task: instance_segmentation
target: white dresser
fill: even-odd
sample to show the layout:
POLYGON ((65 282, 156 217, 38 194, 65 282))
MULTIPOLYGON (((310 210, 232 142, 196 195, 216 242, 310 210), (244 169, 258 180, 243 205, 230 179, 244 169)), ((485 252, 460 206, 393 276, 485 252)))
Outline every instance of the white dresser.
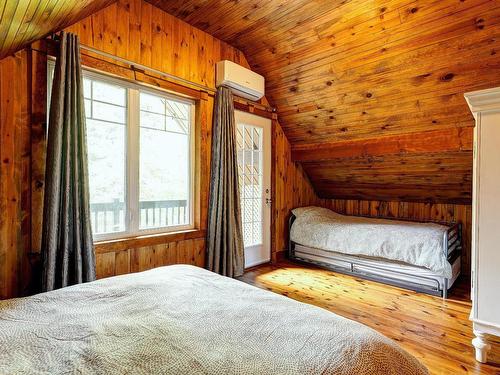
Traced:
POLYGON ((473 326, 475 337, 472 342, 476 350, 476 359, 481 362, 486 362, 490 346, 488 342, 488 335, 500 336, 500 88, 496 88, 466 93, 465 97, 476 120, 474 135, 473 197, 472 258, 472 309, 470 318, 473 322, 473 326))

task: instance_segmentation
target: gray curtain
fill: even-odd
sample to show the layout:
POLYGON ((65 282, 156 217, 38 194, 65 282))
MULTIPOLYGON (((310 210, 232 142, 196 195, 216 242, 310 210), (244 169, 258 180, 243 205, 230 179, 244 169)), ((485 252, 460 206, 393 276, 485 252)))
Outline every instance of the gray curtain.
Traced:
POLYGON ((67 33, 61 33, 60 50, 55 67, 50 108, 47 149, 42 240, 42 291, 47 291, 74 284, 95 280, 95 258, 90 221, 86 134, 82 76, 78 36, 67 33))
POLYGON ((241 213, 238 180, 236 143, 236 133, 233 98, 231 91, 224 87, 218 87, 215 102, 212 139, 211 174, 208 219, 207 248, 207 268, 222 275, 233 277, 242 276, 244 267, 244 251, 242 235, 241 213))

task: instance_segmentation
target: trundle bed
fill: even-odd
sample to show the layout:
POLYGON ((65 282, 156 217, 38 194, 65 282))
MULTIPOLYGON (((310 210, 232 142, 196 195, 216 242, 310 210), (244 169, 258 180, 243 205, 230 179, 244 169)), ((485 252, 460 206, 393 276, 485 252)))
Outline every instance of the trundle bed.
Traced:
POLYGON ((461 224, 446 225, 434 223, 425 223, 410 221, 381 219, 342 215, 324 208, 314 207, 304 207, 293 210, 289 222, 290 241, 289 246, 289 258, 296 261, 317 265, 335 271, 416 291, 441 296, 446 299, 448 292, 460 273, 462 241, 461 234, 461 224))

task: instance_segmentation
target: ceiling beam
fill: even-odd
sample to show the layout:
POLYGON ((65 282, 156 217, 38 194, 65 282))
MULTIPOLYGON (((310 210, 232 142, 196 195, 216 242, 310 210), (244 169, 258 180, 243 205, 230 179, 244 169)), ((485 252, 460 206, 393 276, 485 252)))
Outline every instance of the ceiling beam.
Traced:
POLYGON ((448 129, 398 135, 367 139, 335 142, 320 144, 309 144, 292 147, 292 161, 301 162, 328 160, 342 158, 348 158, 402 154, 417 154, 439 152, 466 151, 471 151, 473 143, 473 128, 468 127, 464 128, 452 128, 448 129))

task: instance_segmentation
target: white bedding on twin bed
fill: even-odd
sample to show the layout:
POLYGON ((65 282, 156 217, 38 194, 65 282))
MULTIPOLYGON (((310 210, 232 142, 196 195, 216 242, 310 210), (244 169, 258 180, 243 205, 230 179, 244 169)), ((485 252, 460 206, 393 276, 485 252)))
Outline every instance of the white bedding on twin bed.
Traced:
POLYGON ((375 257, 404 262, 413 265, 427 268, 440 275, 448 278, 452 277, 452 268, 443 251, 443 240, 448 227, 432 223, 420 223, 359 217, 342 215, 325 208, 311 206, 291 210, 296 217, 291 229, 290 237, 293 242, 310 247, 347 254, 375 257))
POLYGON ((302 303, 193 266, 178 265, 158 268, 145 272, 109 278, 24 298, 0 301, 0 374, 126 374, 324 374, 419 375, 428 373, 424 367, 395 343, 366 326, 341 317, 320 308, 302 303))

